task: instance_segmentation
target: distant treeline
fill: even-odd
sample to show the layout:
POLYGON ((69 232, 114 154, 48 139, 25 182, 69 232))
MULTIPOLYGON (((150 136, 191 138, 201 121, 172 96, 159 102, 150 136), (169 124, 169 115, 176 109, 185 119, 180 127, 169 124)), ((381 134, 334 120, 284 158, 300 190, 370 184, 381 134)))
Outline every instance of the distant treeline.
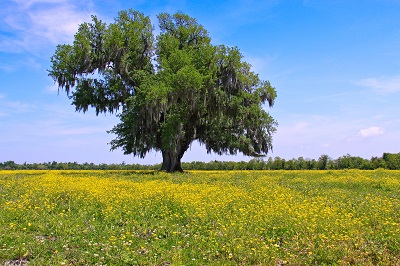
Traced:
MULTIPOLYGON (((382 157, 372 157, 370 160, 359 157, 348 155, 343 156, 336 159, 332 159, 327 155, 321 155, 318 160, 312 159, 305 159, 302 157, 295 159, 286 160, 279 157, 265 159, 261 158, 252 159, 248 162, 218 161, 202 162, 198 161, 192 162, 183 162, 181 167, 185 170, 329 170, 352 169, 371 170, 379 168, 394 170, 400 170, 400 153, 395 154, 391 153, 384 153, 382 157)), ((132 164, 120 163, 122 164, 101 164, 87 163, 79 164, 76 162, 70 162, 66 163, 60 162, 37 163, 29 164, 17 164, 13 161, 8 161, 0 164, 0 170, 92 170, 160 170, 161 164, 150 165, 132 164)))

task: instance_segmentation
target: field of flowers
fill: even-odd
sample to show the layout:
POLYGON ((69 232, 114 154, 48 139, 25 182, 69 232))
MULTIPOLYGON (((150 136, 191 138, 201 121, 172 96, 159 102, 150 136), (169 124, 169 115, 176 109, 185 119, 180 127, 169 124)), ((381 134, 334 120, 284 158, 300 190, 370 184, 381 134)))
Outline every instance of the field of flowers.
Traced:
POLYGON ((28 265, 312 265, 400 265, 400 171, 375 170, 371 171, 350 170, 346 171, 193 171, 177 174, 147 171, 0 171, 0 265, 15 264, 28 265))

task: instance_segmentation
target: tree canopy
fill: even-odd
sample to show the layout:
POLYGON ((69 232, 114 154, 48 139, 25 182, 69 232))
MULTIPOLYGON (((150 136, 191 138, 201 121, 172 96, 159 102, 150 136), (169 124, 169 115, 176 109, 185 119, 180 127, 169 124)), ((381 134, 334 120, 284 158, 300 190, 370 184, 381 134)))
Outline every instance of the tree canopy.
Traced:
POLYGON ((162 13, 157 16, 160 32, 156 37, 149 17, 137 11, 120 11, 113 23, 107 24, 92 15, 92 21, 80 25, 72 44, 59 45, 51 59, 51 68, 49 74, 62 90, 66 91, 77 111, 85 112, 91 107, 95 108, 96 113, 115 113, 121 120, 110 132, 117 136, 111 143, 111 149, 122 148, 125 154, 132 154, 143 158, 150 150, 161 151, 163 158, 162 170, 171 171, 181 171, 181 158, 193 141, 198 141, 206 146, 207 152, 236 154, 238 152, 251 156, 264 156, 272 149, 272 136, 276 129, 277 123, 264 109, 265 104, 272 108, 277 92, 268 81, 261 80, 258 75, 251 71, 251 66, 245 62, 238 48, 212 44, 208 32, 193 18, 180 12, 174 14, 162 13))

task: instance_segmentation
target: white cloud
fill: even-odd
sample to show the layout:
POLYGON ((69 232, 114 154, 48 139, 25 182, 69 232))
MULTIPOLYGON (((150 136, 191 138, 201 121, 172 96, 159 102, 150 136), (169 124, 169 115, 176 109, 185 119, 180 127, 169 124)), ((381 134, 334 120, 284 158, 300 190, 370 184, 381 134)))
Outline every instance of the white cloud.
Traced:
POLYGON ((52 8, 28 12, 31 23, 35 26, 33 33, 36 37, 40 37, 51 42, 55 44, 72 40, 72 38, 77 30, 79 24, 90 19, 89 14, 75 9, 75 7, 71 5, 63 5, 59 6, 53 7, 52 8))
POLYGON ((67 43, 72 41, 79 24, 85 21, 90 21, 90 15, 94 13, 86 8, 86 4, 77 2, 74 5, 74 0, 15 0, 0 12, 0 23, 5 31, 10 33, 7 37, 3 36, 2 40, 0 40, 0 51, 11 52, 26 52, 24 51, 34 52, 49 45, 55 45, 61 43, 67 43))
POLYGON ((359 85, 372 88, 377 90, 381 92, 387 92, 391 93, 400 91, 400 76, 393 76, 395 77, 385 78, 372 78, 362 79, 355 84, 359 85))
POLYGON ((399 142, 398 137, 399 127, 394 116, 375 117, 371 116, 366 117, 365 114, 350 115, 346 112, 332 115, 321 115, 301 114, 300 111, 297 115, 274 115, 279 124, 277 133, 273 137, 273 143, 274 147, 273 152, 267 156, 277 156, 288 159, 300 157, 317 159, 322 154, 327 154, 333 158, 337 158, 346 154, 368 158, 372 156, 380 156, 384 152, 390 152, 398 146, 392 144, 399 142))
POLYGON ((32 6, 32 5, 46 3, 64 3, 67 1, 65 0, 12 0, 19 5, 25 7, 23 8, 28 8, 32 6))
POLYGON ((358 134, 358 136, 363 137, 363 138, 375 136, 384 134, 385 132, 384 128, 380 127, 368 127, 370 128, 361 129, 358 134))

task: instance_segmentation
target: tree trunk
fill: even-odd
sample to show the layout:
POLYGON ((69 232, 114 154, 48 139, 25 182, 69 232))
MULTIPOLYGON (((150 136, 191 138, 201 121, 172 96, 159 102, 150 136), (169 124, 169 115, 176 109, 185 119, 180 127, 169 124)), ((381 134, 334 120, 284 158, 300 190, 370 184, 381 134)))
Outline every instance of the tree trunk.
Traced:
POLYGON ((181 166, 181 160, 184 154, 187 150, 192 140, 193 139, 187 139, 180 142, 179 142, 175 149, 169 150, 162 150, 163 161, 161 170, 163 170, 171 173, 176 171, 183 172, 183 170, 181 166))
POLYGON ((164 170, 168 172, 177 172, 175 171, 183 172, 183 170, 181 167, 181 159, 183 155, 183 152, 180 156, 178 153, 169 151, 162 151, 163 161, 162 165, 161 170, 164 170))

